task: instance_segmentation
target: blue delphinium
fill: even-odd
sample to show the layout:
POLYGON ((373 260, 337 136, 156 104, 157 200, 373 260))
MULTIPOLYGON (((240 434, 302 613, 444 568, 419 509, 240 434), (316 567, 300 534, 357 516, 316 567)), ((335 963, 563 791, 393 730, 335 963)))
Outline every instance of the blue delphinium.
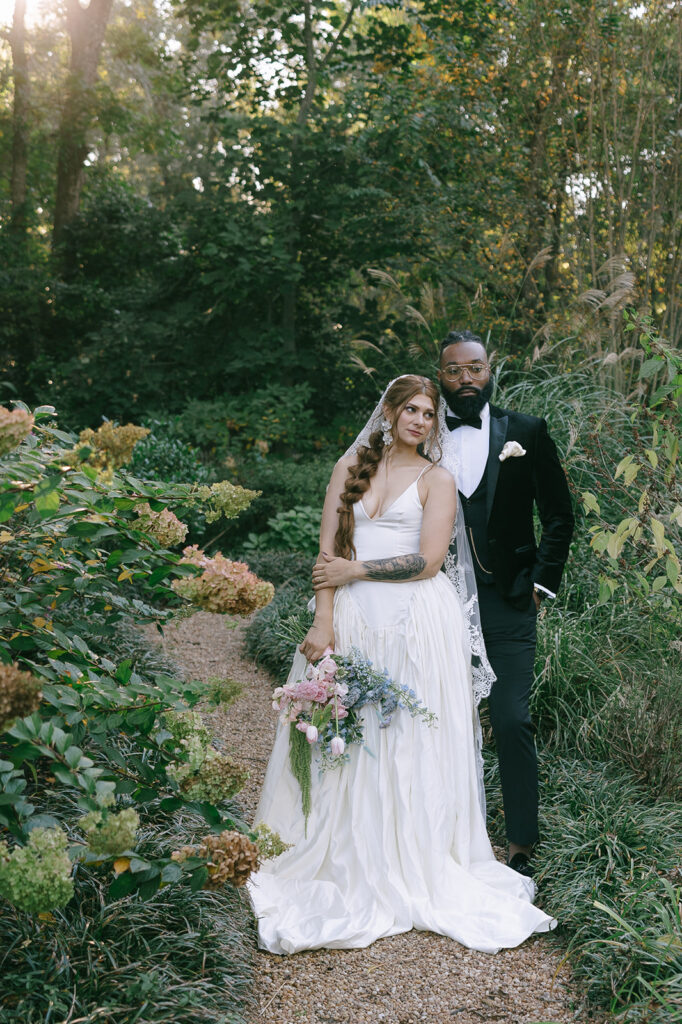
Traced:
POLYGON ((336 767, 348 760, 348 745, 355 743, 364 743, 363 721, 358 712, 367 705, 374 705, 381 729, 388 727, 396 710, 400 708, 407 711, 412 717, 420 717, 429 725, 436 723, 437 717, 423 705, 413 690, 392 680, 387 670, 377 671, 369 659, 363 657, 357 649, 353 648, 350 654, 344 656, 336 654, 332 656, 338 667, 335 679, 348 687, 347 693, 339 700, 348 713, 337 721, 334 715, 322 731, 320 749, 321 757, 320 768, 325 769, 336 767), (345 750, 342 756, 332 756, 328 753, 333 736, 339 736, 344 740, 345 750))

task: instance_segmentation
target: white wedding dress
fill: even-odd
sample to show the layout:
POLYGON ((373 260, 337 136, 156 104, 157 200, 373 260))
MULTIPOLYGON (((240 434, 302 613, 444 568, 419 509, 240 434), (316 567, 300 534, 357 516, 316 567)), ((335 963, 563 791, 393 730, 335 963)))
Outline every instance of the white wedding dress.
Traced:
MULTIPOLYGON (((293 847, 264 865, 247 883, 258 921, 259 945, 273 953, 288 954, 307 949, 364 947, 380 938, 417 928, 449 936, 468 947, 485 952, 516 946, 533 933, 550 930, 556 922, 533 905, 534 883, 496 861, 487 835, 480 800, 474 736, 475 712, 471 688, 469 643, 463 614, 454 587, 443 573, 429 579, 402 583, 360 581, 337 589, 334 606, 336 651, 347 654, 354 647, 398 682, 411 687, 439 720, 433 727, 399 709, 386 729, 380 729, 373 707, 364 708, 364 746, 351 745, 349 764, 320 774, 313 759, 312 808, 305 833, 300 788, 289 767, 289 725, 280 723, 255 819, 277 831, 293 847)), ((419 551, 422 511, 416 480, 381 516, 370 519, 360 501, 354 506, 357 559, 375 559, 419 551)), ((301 678, 307 662, 297 651, 289 679, 301 678)))

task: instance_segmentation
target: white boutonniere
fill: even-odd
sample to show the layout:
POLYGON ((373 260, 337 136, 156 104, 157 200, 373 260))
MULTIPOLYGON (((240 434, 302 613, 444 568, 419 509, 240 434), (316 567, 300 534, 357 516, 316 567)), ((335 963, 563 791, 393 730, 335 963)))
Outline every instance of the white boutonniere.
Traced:
POLYGON ((507 441, 499 455, 499 459, 501 462, 511 457, 520 457, 525 455, 526 451, 518 441, 507 441))

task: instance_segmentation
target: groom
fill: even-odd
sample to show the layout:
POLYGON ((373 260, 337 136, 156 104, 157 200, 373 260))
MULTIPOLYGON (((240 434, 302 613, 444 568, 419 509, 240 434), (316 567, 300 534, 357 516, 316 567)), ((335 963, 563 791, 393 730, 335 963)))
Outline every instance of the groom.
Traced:
POLYGON ((508 865, 528 877, 533 873, 529 858, 538 836, 538 790, 536 750, 529 709, 536 645, 536 614, 543 600, 555 597, 569 549, 574 522, 568 485, 545 420, 489 405, 492 387, 486 350, 479 336, 467 331, 451 331, 441 343, 439 378, 441 391, 449 409, 446 419, 451 446, 460 468, 458 486, 477 580, 482 629, 489 660, 497 677, 489 698, 489 711, 498 754, 509 852, 508 865), (534 505, 542 527, 540 541, 536 543, 533 520, 534 505))

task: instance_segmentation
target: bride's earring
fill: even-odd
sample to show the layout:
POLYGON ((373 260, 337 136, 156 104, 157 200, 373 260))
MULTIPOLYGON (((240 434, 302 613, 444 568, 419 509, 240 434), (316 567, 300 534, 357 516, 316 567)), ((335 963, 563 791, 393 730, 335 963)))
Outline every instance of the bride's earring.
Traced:
POLYGON ((382 435, 382 439, 384 446, 388 446, 392 443, 393 437, 391 429, 391 424, 389 420, 385 418, 381 421, 382 435))

